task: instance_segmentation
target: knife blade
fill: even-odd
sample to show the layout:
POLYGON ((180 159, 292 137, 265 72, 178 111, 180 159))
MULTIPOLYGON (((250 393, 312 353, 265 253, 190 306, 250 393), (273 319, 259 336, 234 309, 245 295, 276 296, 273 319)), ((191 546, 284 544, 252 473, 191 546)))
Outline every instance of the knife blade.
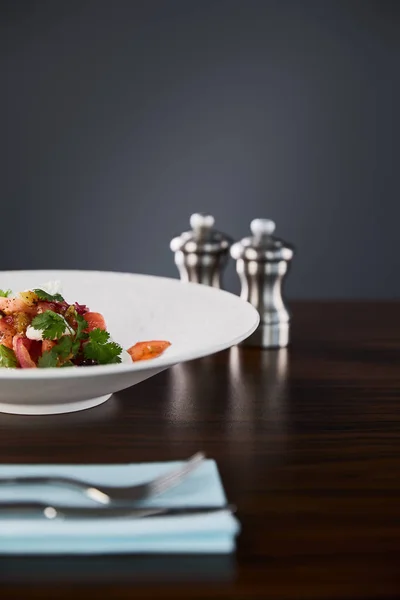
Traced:
POLYGON ((97 506, 93 507, 71 506, 53 505, 40 502, 0 502, 0 519, 7 517, 21 518, 42 517, 48 520, 61 519, 99 519, 120 518, 139 519, 160 516, 165 516, 169 517, 178 516, 194 516, 213 513, 217 514, 228 511, 232 513, 237 509, 232 505, 212 506, 168 507, 163 506, 147 507, 101 507, 97 506))

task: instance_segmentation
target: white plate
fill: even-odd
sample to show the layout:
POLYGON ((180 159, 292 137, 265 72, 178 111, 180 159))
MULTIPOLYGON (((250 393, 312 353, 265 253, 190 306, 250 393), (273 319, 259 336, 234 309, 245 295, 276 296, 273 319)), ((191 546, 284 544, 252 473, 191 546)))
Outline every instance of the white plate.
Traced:
POLYGON ((126 349, 138 341, 155 339, 168 340, 172 345, 159 358, 133 363, 60 369, 10 369, 0 368, 0 412, 19 414, 53 414, 71 412, 96 406, 107 400, 111 394, 136 384, 176 364, 219 352, 241 342, 255 330, 259 322, 258 312, 249 304, 233 294, 202 285, 185 283, 178 280, 137 274, 91 271, 2 271, 0 275, 0 289, 11 289, 15 292, 38 287, 48 281, 61 280, 63 287, 63 295, 69 303, 77 302, 88 305, 92 311, 100 312, 104 315, 110 335, 126 349))

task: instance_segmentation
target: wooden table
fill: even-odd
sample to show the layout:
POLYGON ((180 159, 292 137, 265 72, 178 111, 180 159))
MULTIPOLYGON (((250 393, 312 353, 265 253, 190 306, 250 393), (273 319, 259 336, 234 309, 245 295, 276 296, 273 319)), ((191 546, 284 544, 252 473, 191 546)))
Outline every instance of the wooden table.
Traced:
POLYGON ((237 505, 242 528, 236 555, 219 557, 128 557, 73 559, 0 559, 0 592, 2 598, 71 598, 80 591, 98 598, 256 598, 289 599, 400 598, 400 303, 293 303, 293 342, 290 350, 264 351, 238 348, 175 368, 122 393, 101 407, 83 413, 43 418, 0 415, 0 461, 5 462, 120 462, 181 459, 200 449, 217 460, 230 501, 237 505))

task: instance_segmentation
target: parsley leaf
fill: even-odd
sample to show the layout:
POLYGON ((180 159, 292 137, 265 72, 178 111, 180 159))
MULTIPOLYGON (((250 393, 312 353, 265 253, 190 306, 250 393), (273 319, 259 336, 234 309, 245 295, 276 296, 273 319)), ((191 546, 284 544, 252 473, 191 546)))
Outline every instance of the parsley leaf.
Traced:
POLYGON ((83 339, 87 339, 88 335, 83 333, 83 332, 88 326, 88 324, 84 317, 75 311, 76 312, 75 317, 77 323, 76 338, 83 339))
POLYGON ((38 367, 41 368, 50 368, 50 367, 54 368, 58 366, 58 358, 57 353, 53 351, 55 349, 52 349, 52 350, 44 352, 40 358, 39 356, 38 363, 38 367))
POLYGON ((0 291, 0 297, 5 297, 5 298, 9 297, 12 293, 13 292, 9 289, 5 291, 1 290, 0 291))
POLYGON ((121 363, 122 346, 110 340, 110 335, 107 331, 97 328, 88 333, 84 331, 88 325, 84 317, 75 311, 75 315, 70 315, 76 320, 76 332, 70 327, 62 316, 50 310, 36 316, 31 324, 34 329, 41 330, 44 339, 59 339, 51 350, 43 353, 38 362, 39 368, 74 366, 74 360, 78 354, 78 359, 82 360, 81 343, 85 342, 82 347, 84 358, 100 365, 121 363), (71 335, 66 334, 66 328, 70 330, 71 335))
POLYGON ((65 321, 63 317, 56 313, 50 310, 49 310, 36 316, 32 321, 31 326, 35 329, 43 331, 42 335, 44 339, 56 339, 61 338, 64 334, 67 326, 65 321))
POLYGON ((59 294, 52 295, 40 289, 33 289, 34 293, 38 296, 39 299, 43 301, 54 302, 64 302, 64 298, 59 294))
POLYGON ((97 328, 92 330, 89 334, 89 338, 91 342, 94 342, 98 344, 105 344, 109 341, 110 337, 110 334, 106 331, 99 328, 97 328))
POLYGON ((12 368, 16 368, 18 364, 14 351, 3 345, 0 345, 0 367, 12 368))
POLYGON ((72 344, 71 349, 71 354, 72 354, 74 358, 79 351, 80 349, 80 341, 79 339, 75 339, 72 344))
POLYGON ((56 353, 61 359, 65 359, 69 357, 72 351, 72 347, 73 343, 71 337, 66 335, 64 335, 57 344, 53 347, 52 351, 56 353))
MULTIPOLYGON (((75 343, 72 340, 71 336, 64 335, 54 347, 49 351, 44 352, 38 361, 39 368, 46 368, 53 367, 64 366, 64 362, 70 363, 70 357, 73 352, 73 347, 75 343)), ((79 343, 78 348, 79 350, 79 343)))
POLYGON ((48 334, 51 339, 57 337, 58 341, 54 347, 49 351, 45 352, 38 361, 38 366, 42 368, 51 367, 75 366, 72 361, 80 351, 82 340, 87 339, 88 335, 81 331, 88 326, 86 322, 82 317, 76 314, 78 327, 76 333, 71 329, 71 335, 66 334, 66 327, 65 320, 56 313, 52 311, 46 311, 33 319, 32 326, 37 329, 42 329, 44 339, 48 334))
POLYGON ((120 355, 122 351, 122 347, 116 343, 109 341, 110 334, 106 331, 96 328, 89 333, 89 340, 84 346, 84 355, 86 359, 90 359, 100 364, 108 364, 121 363, 121 359, 120 355))

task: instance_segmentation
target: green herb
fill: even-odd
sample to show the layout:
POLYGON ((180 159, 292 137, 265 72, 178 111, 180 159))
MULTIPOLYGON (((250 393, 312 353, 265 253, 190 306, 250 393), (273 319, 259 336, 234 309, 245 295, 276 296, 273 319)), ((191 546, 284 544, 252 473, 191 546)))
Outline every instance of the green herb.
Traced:
POLYGON ((41 368, 54 368, 58 366, 58 357, 56 351, 55 353, 53 348, 52 350, 44 352, 40 358, 39 356, 38 363, 38 367, 41 368))
POLYGON ((66 321, 59 315, 52 311, 47 311, 33 318, 32 327, 42 331, 44 339, 58 339, 56 345, 50 350, 42 354, 38 361, 39 368, 49 368, 69 366, 74 366, 73 361, 81 352, 81 346, 83 350, 83 354, 86 359, 91 360, 100 365, 120 363, 122 347, 116 343, 111 341, 109 332, 97 328, 89 333, 84 332, 88 325, 84 317, 75 312, 74 318, 77 324, 76 332, 68 325, 71 335, 65 335, 66 321))
POLYGON ((49 310, 36 316, 32 321, 31 325, 34 329, 42 331, 43 338, 51 340, 61 338, 65 333, 66 326, 71 332, 73 331, 66 322, 62 316, 50 310, 49 310))
POLYGON ((18 364, 17 359, 13 350, 3 345, 0 345, 0 367, 12 368, 16 368, 18 364))
POLYGON ((110 334, 106 331, 96 328, 90 332, 88 341, 84 346, 84 355, 86 359, 90 359, 101 365, 110 364, 121 363, 121 359, 120 355, 122 351, 122 347, 114 342, 109 342, 110 334))
POLYGON ((64 302, 64 298, 59 294, 52 295, 40 289, 35 289, 33 290, 40 300, 44 301, 53 302, 64 302))
POLYGON ((0 297, 5 297, 5 298, 9 297, 12 293, 13 292, 9 289, 5 291, 1 290, 0 291, 0 297))
POLYGON ((95 343, 101 345, 108 343, 110 338, 110 334, 106 331, 102 329, 98 328, 94 328, 89 334, 89 336, 90 342, 95 343))
POLYGON ((61 359, 65 359, 69 357, 72 351, 72 347, 73 343, 71 336, 64 335, 59 341, 53 348, 52 350, 57 353, 57 354, 61 359))
POLYGON ((79 339, 83 340, 88 338, 88 334, 84 333, 84 328, 85 330, 88 326, 87 322, 82 315, 77 314, 76 312, 75 317, 77 324, 76 337, 79 339))
POLYGON ((75 346, 76 342, 68 335, 64 335, 52 349, 43 353, 43 355, 38 359, 38 368, 47 368, 51 367, 64 366, 65 362, 70 362, 70 357, 78 351, 79 347, 79 341, 77 347, 75 346), (74 345, 75 347, 75 353, 74 350, 74 345))
POLYGON ((80 349, 80 340, 68 335, 64 335, 60 340, 54 348, 53 348, 60 358, 61 359, 69 359, 76 356, 76 355, 80 349))
POLYGON ((39 315, 32 320, 32 327, 42 331, 43 338, 48 339, 58 339, 57 343, 51 350, 44 352, 42 356, 38 361, 39 368, 50 368, 66 366, 74 366, 72 361, 80 351, 82 341, 86 340, 89 336, 82 331, 87 327, 87 322, 73 310, 70 316, 75 318, 77 322, 77 332, 73 330, 63 317, 54 312, 49 310, 39 315), (66 334, 66 328, 69 329, 71 335, 66 334))
POLYGON ((75 339, 72 344, 71 349, 71 354, 72 354, 74 358, 79 351, 81 346, 81 342, 79 339, 75 339))

